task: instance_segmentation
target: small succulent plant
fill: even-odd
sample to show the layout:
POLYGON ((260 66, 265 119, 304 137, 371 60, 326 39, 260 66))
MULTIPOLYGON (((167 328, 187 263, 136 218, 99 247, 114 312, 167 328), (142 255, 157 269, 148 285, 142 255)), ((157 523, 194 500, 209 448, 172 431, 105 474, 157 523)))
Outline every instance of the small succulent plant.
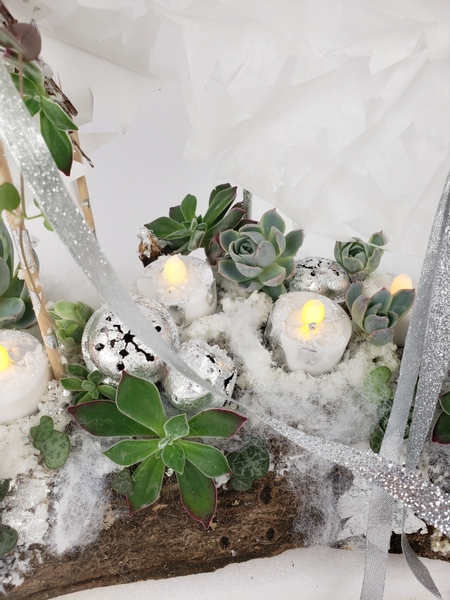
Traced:
POLYGON ((411 309, 415 296, 415 290, 407 289, 400 290, 392 295, 387 289, 383 288, 376 293, 370 298, 364 295, 364 288, 362 282, 354 281, 346 293, 346 303, 357 331, 363 338, 377 346, 381 346, 393 341, 395 324, 411 309))
POLYGON ((30 428, 30 435, 33 440, 33 445, 42 452, 45 464, 49 469, 57 469, 63 466, 67 460, 70 450, 70 443, 67 435, 54 429, 53 419, 48 416, 42 416, 39 425, 30 428))
POLYGON ((75 303, 63 300, 60 300, 48 311, 55 324, 56 335, 59 341, 65 346, 70 347, 80 345, 84 329, 87 322, 92 315, 94 311, 91 307, 81 302, 75 303))
POLYGON ((192 195, 187 195, 181 204, 171 208, 169 212, 169 217, 161 217, 145 225, 147 229, 151 230, 157 238, 170 242, 172 251, 183 254, 188 254, 199 248, 204 248, 208 257, 211 240, 223 231, 237 227, 246 216, 246 211, 239 202, 230 209, 231 205, 236 197, 236 187, 232 187, 228 184, 223 184, 218 186, 211 192, 208 209, 204 215, 196 215, 197 203, 196 197, 192 195))
MULTIPOLYGON (((16 530, 9 526, 1 524, 1 515, 0 517, 0 559, 14 549, 17 544, 18 540, 18 534, 16 530)), ((8 493, 9 489, 10 480, 6 479, 7 480, 0 480, 0 502, 2 502, 8 493)))
POLYGON ((73 392, 78 392, 73 401, 74 405, 104 398, 110 399, 114 399, 116 394, 116 389, 112 386, 103 383, 105 376, 100 371, 95 370, 90 373, 85 367, 77 364, 69 364, 66 369, 71 377, 64 378, 60 380, 62 386, 65 390, 73 392))
POLYGON ((441 395, 439 399, 439 405, 440 411, 432 432, 432 441, 441 444, 450 444, 450 392, 441 395))
POLYGON ((270 462, 269 454, 263 442, 258 438, 252 438, 239 450, 231 453, 227 455, 228 462, 233 472, 229 483, 232 488, 238 491, 244 491, 250 489, 254 480, 260 479, 266 475, 268 471, 270 462))
POLYGON ((69 411, 81 427, 93 435, 113 437, 131 437, 132 439, 121 440, 105 452, 106 456, 123 467, 129 467, 141 463, 131 475, 132 489, 127 475, 121 475, 121 481, 115 482, 120 489, 126 489, 131 513, 154 503, 159 496, 166 467, 176 473, 183 506, 187 512, 207 529, 216 511, 217 493, 213 479, 231 471, 224 455, 214 447, 192 440, 192 438, 217 437, 226 438, 235 434, 246 421, 245 417, 224 409, 211 409, 198 413, 188 420, 185 413, 179 414, 167 420, 157 387, 152 383, 123 372, 117 391, 116 402, 96 401, 70 407, 69 411))
POLYGON ((378 232, 371 235, 367 243, 365 243, 359 238, 355 238, 350 242, 336 242, 334 250, 334 254, 336 261, 346 269, 352 281, 362 281, 378 268, 381 259, 385 251, 380 247, 387 243, 387 239, 382 232, 378 232))
POLYGON ((19 267, 14 270, 14 251, 12 241, 8 231, 4 223, 0 220, 0 328, 23 328, 31 326, 36 322, 36 320, 28 290, 23 280, 18 277, 19 267))
POLYGON ((244 225, 238 231, 228 230, 220 234, 220 243, 227 255, 218 261, 218 271, 225 278, 236 283, 248 292, 262 290, 274 299, 285 293, 286 289, 283 282, 292 277, 295 270, 295 264, 294 257, 303 243, 304 234, 302 230, 294 230, 285 235, 286 224, 275 208, 266 212, 258 223, 244 225))

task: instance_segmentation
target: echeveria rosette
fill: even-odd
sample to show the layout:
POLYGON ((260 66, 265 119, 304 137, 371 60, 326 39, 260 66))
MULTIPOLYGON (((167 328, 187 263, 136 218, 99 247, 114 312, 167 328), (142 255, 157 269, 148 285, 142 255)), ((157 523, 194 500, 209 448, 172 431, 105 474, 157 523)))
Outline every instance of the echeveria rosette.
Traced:
POLYGON ((266 212, 258 223, 244 225, 238 230, 229 230, 220 234, 220 243, 227 256, 218 260, 218 272, 225 278, 236 283, 247 292, 262 290, 275 300, 282 294, 286 292, 284 282, 293 276, 295 269, 294 257, 303 243, 304 235, 302 230, 294 230, 285 235, 286 224, 275 208, 266 212))
POLYGON ((94 435, 112 437, 140 437, 140 439, 128 439, 120 441, 105 452, 106 456, 119 465, 127 467, 140 463, 131 476, 133 487, 127 495, 131 513, 153 504, 159 497, 166 468, 172 469, 176 474, 183 505, 188 514, 208 528, 216 511, 217 493, 213 478, 232 472, 225 456, 214 447, 195 441, 190 438, 219 437, 226 438, 232 436, 242 427, 247 418, 225 409, 210 409, 199 413, 188 420, 184 412, 167 420, 157 387, 152 383, 123 372, 117 391, 115 402, 105 401, 94 401, 70 407, 69 411, 81 427, 94 435))
POLYGON ((359 238, 355 238, 350 242, 336 242, 334 250, 335 260, 346 269, 352 281, 361 281, 365 279, 378 268, 382 257, 385 251, 380 246, 386 245, 387 239, 381 231, 371 235, 367 243, 365 243, 359 238))
POLYGON ((448 392, 439 396, 439 406, 441 410, 433 428, 432 435, 432 440, 433 442, 446 445, 450 443, 450 392, 448 392))
POLYGON ((410 310, 415 298, 415 290, 409 289, 400 290, 392 295, 386 288, 382 288, 370 298, 364 295, 364 288, 362 282, 356 281, 350 287, 346 296, 346 303, 357 331, 365 339, 377 346, 381 346, 393 341, 395 324, 410 310))

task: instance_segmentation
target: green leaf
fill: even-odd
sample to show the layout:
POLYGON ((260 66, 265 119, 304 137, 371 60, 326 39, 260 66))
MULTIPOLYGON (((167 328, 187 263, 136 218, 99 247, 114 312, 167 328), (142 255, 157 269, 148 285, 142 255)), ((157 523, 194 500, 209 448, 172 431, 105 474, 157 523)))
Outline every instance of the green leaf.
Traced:
POLYGON ((5 225, 2 221, 0 215, 0 254, 6 261, 9 267, 11 272, 13 272, 14 264, 14 249, 12 241, 8 231, 5 225))
POLYGON ((185 219, 183 214, 181 210, 181 205, 176 205, 178 206, 171 207, 169 210, 169 216, 172 220, 176 221, 181 224, 185 219))
POLYGON ((73 392, 73 391, 77 391, 86 390, 83 386, 83 381, 77 377, 69 377, 65 378, 61 378, 60 382, 62 386, 65 390, 73 392))
POLYGON ((267 267, 266 267, 258 277, 259 281, 261 281, 265 286, 274 287, 280 285, 284 281, 286 274, 285 268, 275 263, 267 267))
POLYGON ((16 530, 6 525, 0 525, 0 558, 1 558, 11 551, 17 545, 18 539, 18 534, 16 530))
POLYGON ((272 227, 276 228, 283 234, 286 228, 285 222, 283 219, 274 208, 264 213, 261 218, 259 222, 259 226, 263 229, 265 237, 268 238, 272 227))
POLYGON ((220 233, 231 229, 232 230, 240 223, 245 216, 246 212, 245 209, 238 207, 236 204, 223 218, 207 230, 205 237, 205 243, 209 243, 212 238, 220 233))
POLYGON ((107 398, 110 399, 115 399, 116 395, 116 389, 112 386, 106 384, 102 384, 97 386, 97 388, 99 392, 102 396, 107 398))
POLYGON ((47 117, 41 110, 40 115, 40 119, 41 133, 54 160, 57 166, 67 177, 70 173, 73 160, 73 149, 72 144, 67 133, 56 128, 51 121, 47 117))
POLYGON ((58 431, 54 430, 53 431, 49 438, 48 438, 43 441, 34 440, 34 446, 43 453, 46 466, 50 469, 57 469, 63 466, 67 460, 70 452, 70 442, 68 436, 58 431))
POLYGON ((158 448, 159 438, 155 439, 149 440, 124 440, 119 442, 113 446, 104 453, 109 459, 119 465, 127 467, 140 462, 157 452, 158 448))
POLYGON ((351 315, 354 322, 360 329, 364 330, 364 321, 365 313, 367 309, 369 301, 369 298, 363 295, 356 298, 352 305, 351 311, 351 315))
POLYGON ((391 378, 392 374, 391 370, 384 365, 373 370, 366 378, 363 385, 364 393, 369 400, 378 404, 382 403, 392 398, 393 394, 393 390, 387 385, 391 378))
POLYGON ((220 184, 218 185, 211 191, 208 203, 208 207, 218 193, 224 190, 231 189, 231 184, 227 183, 223 183, 225 184, 220 184))
POLYGON ((378 304, 381 304, 377 311, 380 314, 386 315, 389 309, 391 311, 390 306, 392 299, 391 293, 385 288, 381 288, 380 290, 373 295, 370 299, 368 306, 369 309, 373 307, 378 304))
POLYGON ((223 218, 224 215, 236 197, 237 187, 232 187, 223 189, 214 195, 204 216, 202 221, 211 226, 215 224, 215 222, 223 218))
POLYGON ((165 468, 164 463, 153 454, 143 462, 134 473, 132 477, 133 481, 133 490, 128 496, 131 514, 140 509, 152 504, 157 500, 160 494, 165 468))
POLYGON ((373 314, 367 316, 364 320, 364 330, 367 334, 371 334, 376 331, 381 329, 385 329, 389 327, 389 318, 385 316, 375 315, 377 314, 373 314))
POLYGON ((35 98, 24 98, 24 102, 29 112, 31 117, 32 117, 36 114, 41 110, 41 107, 40 96, 38 101, 37 97, 35 98))
POLYGON ((258 437, 250 440, 239 450, 228 455, 227 460, 233 472, 233 479, 236 478, 242 481, 249 482, 264 477, 268 471, 270 463, 270 456, 263 442, 258 437))
POLYGON ((222 246, 225 251, 228 253, 230 244, 238 240, 239 238, 239 233, 233 229, 229 229, 220 233, 220 238, 219 236, 221 246, 222 246))
POLYGON ((183 437, 187 436, 189 432, 189 426, 187 420, 186 414, 184 412, 183 414, 177 415, 169 419, 164 425, 164 430, 167 437, 173 441, 183 437))
POLYGON ((27 297, 24 301, 25 306, 25 310, 23 314, 18 321, 12 324, 12 328, 17 329, 23 329, 27 328, 36 324, 36 317, 32 303, 31 298, 27 297))
POLYGON ((0 502, 2 502, 8 493, 9 492, 10 484, 10 479, 3 479, 5 480, 0 480, 0 502))
POLYGON ((248 419, 232 411, 224 409, 210 409, 201 412, 189 419, 188 423, 190 427, 189 435, 185 437, 218 437, 225 438, 233 436, 243 425, 248 419))
POLYGON ((185 440, 179 440, 177 443, 183 448, 187 459, 190 462, 206 476, 208 477, 215 478, 231 472, 228 462, 222 452, 211 446, 185 440))
MULTIPOLYGON (((67 368, 68 373, 74 377, 77 377, 82 379, 86 379, 89 373, 87 369, 84 366, 76 364, 69 364, 68 363, 67 368)), ((61 382, 63 381, 62 379, 61 382)))
MULTIPOLYGON (((29 97, 39 96, 39 91, 35 83, 30 79, 24 76, 23 79, 23 92, 24 96, 31 96, 29 97)), ((16 87, 17 91, 20 91, 20 79, 19 74, 11 73, 11 77, 16 87)))
POLYGON ((450 415, 450 392, 447 392, 447 393, 440 396, 439 398, 440 404, 442 408, 446 413, 450 415))
POLYGON ((115 474, 113 479, 111 487, 117 493, 123 495, 130 495, 133 490, 133 483, 131 475, 129 469, 125 469, 115 474))
MULTIPOLYGON (((22 66, 24 76, 31 80, 37 87, 41 96, 46 94, 44 83, 44 76, 43 72, 36 62, 34 61, 29 62, 23 61, 22 66)), ((8 56, 8 62, 15 66, 18 70, 20 69, 18 55, 15 53, 10 53, 8 56)))
POLYGON ((124 371, 117 390, 117 407, 123 414, 151 430, 157 434, 161 438, 165 436, 164 425, 166 420, 162 404, 158 390, 155 384, 146 380, 131 375, 124 371))
POLYGON ((96 386, 102 383, 105 377, 100 371, 96 370, 95 370, 88 374, 88 380, 96 386))
POLYGON ((441 444, 450 444, 450 415, 443 411, 442 411, 437 420, 434 426, 432 434, 432 441, 441 444))
POLYGON ((38 441, 39 442, 47 440, 52 435, 54 426, 52 417, 47 416, 41 416, 39 425, 30 428, 30 434, 34 441, 38 441))
POLYGON ((5 327, 10 327, 16 322, 24 315, 25 311, 25 304, 23 300, 19 298, 0 298, 0 328, 5 327))
POLYGON ((10 270, 8 265, 6 261, 0 256, 0 297, 9 289, 11 281, 10 274, 10 270))
POLYGON ((246 480, 240 479, 236 477, 234 475, 230 478, 229 483, 230 487, 236 491, 245 491, 249 490, 252 486, 253 482, 253 480, 246 480))
POLYGON ((8 182, 4 182, 0 187, 0 212, 3 210, 13 211, 19 207, 21 202, 20 195, 15 186, 8 182))
POLYGON ((218 273, 222 275, 226 279, 239 283, 245 281, 247 278, 239 272, 233 260, 228 258, 218 260, 218 273))
POLYGON ((409 311, 413 304, 415 297, 415 289, 402 289, 393 294, 391 303, 389 309, 397 314, 399 319, 401 318, 409 311))
POLYGON ((182 227, 180 223, 168 217, 161 217, 145 225, 146 228, 152 231, 159 238, 166 239, 167 235, 180 230, 182 227))
POLYGON ((394 330, 391 328, 388 328, 375 331, 369 335, 364 336, 366 340, 375 345, 376 346, 380 346, 384 345, 393 341, 394 334, 394 330))
POLYGON ((181 203, 180 208, 183 216, 186 221, 190 221, 195 218, 195 213, 197 205, 197 200, 195 196, 190 194, 185 197, 181 203))
POLYGON ((370 236, 369 241, 368 239, 369 244, 373 244, 378 246, 382 246, 386 244, 387 243, 387 239, 383 233, 382 231, 374 233, 370 236))
POLYGON ((77 131, 78 128, 58 104, 43 97, 42 96, 41 101, 42 111, 51 123, 58 129, 64 131, 77 131))
POLYGON ((74 418, 80 426, 93 435, 112 437, 118 436, 122 437, 129 436, 154 436, 155 432, 134 420, 129 418, 119 411, 115 403, 107 400, 100 400, 69 407, 68 411, 74 418))
POLYGON ((170 468, 177 473, 182 474, 184 470, 185 466, 185 453, 182 447, 177 443, 165 445, 161 456, 164 463, 168 468, 170 468))
POLYGON ((346 297, 346 304, 350 311, 351 311, 354 301, 360 296, 364 294, 364 288, 361 282, 358 281, 351 284, 347 292, 346 297))
POLYGON ((204 475, 190 462, 186 461, 183 474, 177 473, 177 478, 180 489, 182 502, 185 509, 194 519, 202 523, 205 529, 208 529, 216 510, 217 500, 217 495, 216 488, 213 481, 204 475))
POLYGON ((285 249, 280 258, 295 257, 298 251, 302 245, 304 240, 304 231, 300 229, 298 230, 294 230, 290 232, 285 236, 286 244, 285 249))

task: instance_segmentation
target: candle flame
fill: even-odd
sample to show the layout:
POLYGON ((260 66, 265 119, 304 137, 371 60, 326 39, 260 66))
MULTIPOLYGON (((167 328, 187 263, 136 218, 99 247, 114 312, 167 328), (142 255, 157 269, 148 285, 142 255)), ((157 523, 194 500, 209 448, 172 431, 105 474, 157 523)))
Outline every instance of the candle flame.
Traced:
POLYGON ((317 325, 323 321, 325 314, 325 307, 323 303, 316 299, 314 299, 305 303, 301 311, 301 318, 303 322, 307 325, 317 325))
POLYGON ((412 281, 410 277, 406 274, 401 274, 396 277, 392 282, 390 290, 391 294, 393 294, 402 289, 412 289, 413 287, 412 281))
POLYGON ((10 361, 10 360, 8 352, 5 347, 0 345, 0 371, 3 371, 7 369, 9 365, 10 361))
POLYGON ((169 258, 166 262, 164 266, 164 273, 166 277, 170 284, 174 285, 178 285, 184 282, 186 278, 186 267, 183 261, 175 254, 169 258))

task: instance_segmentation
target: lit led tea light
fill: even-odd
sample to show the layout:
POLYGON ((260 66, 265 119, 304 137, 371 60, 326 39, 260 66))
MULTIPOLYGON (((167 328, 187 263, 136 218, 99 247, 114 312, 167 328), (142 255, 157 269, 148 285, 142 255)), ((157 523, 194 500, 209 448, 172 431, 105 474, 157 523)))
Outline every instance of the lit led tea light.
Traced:
POLYGON ((0 345, 0 371, 5 371, 8 367, 10 363, 10 359, 9 354, 6 348, 5 347, 0 345))
POLYGON ((176 253, 168 259, 164 266, 164 273, 168 281, 172 285, 180 285, 186 280, 186 276, 187 272, 186 267, 184 263, 176 253))
POLYGON ((196 319, 214 313, 217 305, 216 288, 215 280, 210 265, 198 258, 191 256, 174 255, 172 256, 161 256, 155 261, 148 265, 141 274, 137 281, 137 288, 141 295, 156 301, 163 305, 170 313, 177 324, 190 323, 196 319))
POLYGON ((51 374, 46 353, 41 343, 34 337, 24 332, 13 330, 0 330, 0 423, 4 423, 30 415, 36 411, 40 400, 46 390, 51 374))
POLYGON ((342 357, 351 335, 352 329, 350 320, 343 309, 335 302, 323 296, 314 293, 304 292, 291 292, 281 296, 274 305, 266 330, 265 335, 273 349, 273 357, 278 364, 286 366, 290 371, 302 371, 315 375, 327 372, 336 366, 342 357))
MULTIPOLYGON (((394 328, 394 343, 403 348, 410 323, 411 312, 410 310, 407 314, 398 321, 394 328)), ((400 274, 392 282, 390 289, 391 295, 402 289, 413 289, 413 283, 410 277, 406 274, 400 274)))

